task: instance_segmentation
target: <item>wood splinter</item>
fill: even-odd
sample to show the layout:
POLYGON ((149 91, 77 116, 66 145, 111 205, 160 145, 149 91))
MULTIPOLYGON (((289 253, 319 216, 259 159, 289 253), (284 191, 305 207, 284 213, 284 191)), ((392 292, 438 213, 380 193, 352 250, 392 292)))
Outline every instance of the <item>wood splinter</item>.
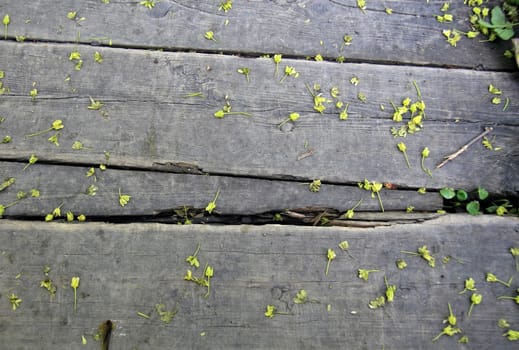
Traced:
POLYGON ((436 167, 437 169, 442 167, 447 163, 452 160, 453 160, 468 149, 470 146, 485 136, 493 130, 493 127, 486 127, 484 132, 483 132, 471 140, 457 151, 446 157, 445 157, 443 161, 439 163, 436 167))

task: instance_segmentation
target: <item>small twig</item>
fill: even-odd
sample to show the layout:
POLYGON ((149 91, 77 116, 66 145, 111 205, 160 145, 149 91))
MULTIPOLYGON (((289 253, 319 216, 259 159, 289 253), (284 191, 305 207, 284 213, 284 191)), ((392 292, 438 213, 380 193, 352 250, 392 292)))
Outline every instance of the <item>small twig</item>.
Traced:
POLYGON ((285 213, 286 215, 292 218, 303 220, 309 218, 305 215, 297 212, 287 210, 285 213))
POLYGON ((315 152, 315 150, 314 149, 310 149, 306 152, 301 154, 297 157, 297 161, 299 161, 308 157, 312 156, 315 152))
POLYGON ((453 160, 468 149, 468 147, 469 147, 480 139, 482 138, 492 131, 494 129, 491 127, 486 127, 484 132, 481 133, 459 149, 459 150, 444 158, 444 160, 436 166, 437 169, 442 167, 447 163, 452 160, 453 160))
POLYGON ((316 226, 325 215, 328 214, 326 210, 323 211, 323 212, 315 216, 313 220, 312 221, 312 225, 315 226, 316 226))

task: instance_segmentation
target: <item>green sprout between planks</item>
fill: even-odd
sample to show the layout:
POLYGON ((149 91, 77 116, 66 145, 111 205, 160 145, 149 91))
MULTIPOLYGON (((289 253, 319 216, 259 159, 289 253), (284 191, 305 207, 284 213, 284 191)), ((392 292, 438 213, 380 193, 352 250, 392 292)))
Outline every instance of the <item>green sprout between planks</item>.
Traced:
POLYGON ((440 194, 445 201, 445 208, 455 212, 460 208, 464 208, 466 212, 472 215, 480 215, 482 207, 486 213, 495 214, 499 216, 503 216, 507 214, 515 214, 518 210, 509 200, 504 198, 495 200, 489 199, 489 192, 481 186, 474 190, 469 192, 468 192, 463 189, 454 190, 456 189, 448 187, 440 189, 440 194))

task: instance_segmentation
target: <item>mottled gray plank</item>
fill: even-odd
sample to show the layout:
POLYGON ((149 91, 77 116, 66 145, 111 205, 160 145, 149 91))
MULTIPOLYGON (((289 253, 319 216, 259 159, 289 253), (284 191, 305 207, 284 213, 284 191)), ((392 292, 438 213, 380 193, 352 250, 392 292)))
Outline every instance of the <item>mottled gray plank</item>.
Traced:
POLYGON ((519 184, 516 174, 519 170, 517 132, 518 101, 517 74, 431 68, 393 67, 359 64, 340 65, 323 62, 287 61, 302 73, 298 79, 290 77, 280 84, 273 78, 274 64, 269 60, 186 53, 167 53, 51 44, 45 45, 3 43, 0 58, 5 63, 4 85, 12 90, 0 100, 1 113, 7 120, 0 126, 2 132, 13 137, 12 143, 0 145, 0 154, 3 159, 27 159, 33 152, 42 159, 54 162, 92 164, 104 162, 104 151, 111 151, 110 164, 143 168, 168 168, 167 163, 189 163, 207 173, 283 178, 320 179, 330 182, 353 184, 366 178, 401 186, 438 188, 446 186, 474 188, 480 185, 494 192, 511 193, 518 190, 519 184), (391 100, 398 104, 405 97, 417 98, 412 80, 419 84, 427 108, 423 131, 403 139, 393 138, 388 130, 393 126, 391 100), (420 152, 426 145, 432 152, 425 165, 431 169, 445 156, 453 152, 490 125, 494 127, 495 144, 504 148, 498 152, 487 151, 479 142, 455 160, 429 177, 420 169, 420 152), (338 110, 330 103, 323 116, 313 110, 313 100, 304 84, 320 83, 326 97, 331 87, 339 87, 342 101, 350 104, 348 121, 338 120, 338 110), (45 140, 51 135, 27 138, 26 134, 47 128, 57 118, 64 120, 65 128, 61 131, 60 148, 45 140), (229 95, 234 111, 250 112, 252 117, 231 115, 218 120, 212 115, 224 105, 225 95, 229 95), (503 90, 503 103, 498 106, 491 104, 487 89, 490 82, 503 90), (80 72, 75 70, 67 55, 78 47, 86 62, 80 72), (90 97, 105 103, 106 118, 88 108, 90 97), (395 146, 401 140, 406 141, 412 168, 407 170, 403 156, 395 146), (281 129, 276 126, 295 110, 302 116, 294 125, 288 124, 281 129), (251 83, 235 71, 244 65, 251 68, 251 83), (70 145, 78 139, 92 150, 74 151, 70 145), (105 57, 103 64, 93 63, 93 54, 98 49, 105 57), (33 102, 28 95, 35 81, 39 96, 33 102), (189 92, 203 92, 204 98, 185 98, 189 92), (354 75, 361 80, 357 88, 348 82, 354 75), (367 95, 367 104, 357 100, 358 91, 367 95), (502 112, 505 96, 511 100, 508 109, 502 112), (316 151, 311 157, 299 159, 309 149, 316 151))
MULTIPOLYGON (((11 14, 10 38, 23 34, 29 39, 62 42, 74 42, 78 40, 83 43, 107 43, 110 38, 114 46, 131 47, 163 48, 169 50, 205 50, 215 52, 221 51, 258 55, 266 53, 279 53, 305 57, 320 54, 329 59, 344 55, 348 60, 421 65, 442 65, 492 69, 514 69, 514 61, 503 57, 503 51, 511 48, 510 42, 485 43, 482 36, 472 40, 464 38, 454 48, 449 45, 442 34, 443 30, 455 28, 465 32, 471 29, 468 20, 470 8, 461 2, 452 2, 449 12, 454 15, 455 21, 451 23, 438 23, 434 16, 442 14, 440 9, 444 1, 391 1, 371 0, 366 2, 367 8, 364 14, 353 0, 269 1, 260 0, 234 1, 232 10, 227 13, 218 10, 219 1, 161 0, 153 10, 148 10, 135 1, 113 0, 108 4, 103 4, 98 0, 61 0, 57 1, 40 0, 36 1, 12 1, 0 7, 0 11, 11 14), (77 11, 78 18, 85 17, 84 21, 77 23, 66 16, 69 11, 77 11), (352 45, 342 48, 343 37, 347 34, 353 37, 352 45), (204 33, 210 30, 214 32, 217 42, 204 39, 204 33), (387 6, 393 9, 393 15, 387 15, 384 11, 387 6)), ((499 1, 492 1, 488 6, 499 1)))
POLYGON ((228 349, 308 349, 323 348, 388 349, 464 349, 457 342, 459 337, 442 337, 436 344, 431 341, 446 325, 442 322, 448 315, 447 302, 451 303, 460 327, 469 338, 471 349, 512 349, 516 346, 503 337, 504 330, 497 327, 498 318, 506 318, 513 329, 519 329, 518 307, 510 300, 496 300, 499 295, 514 295, 519 279, 509 248, 518 245, 518 221, 514 218, 447 216, 426 223, 367 229, 315 228, 276 226, 188 226, 149 224, 115 225, 96 223, 68 225, 3 220, 0 226, 0 341, 10 349, 44 349, 99 348, 92 338, 100 322, 109 319, 116 324, 110 349, 154 349, 173 348, 228 349), (183 260, 195 250, 198 242, 202 244, 198 257, 202 265, 207 263, 213 266, 212 292, 208 298, 202 297, 206 290, 182 279, 189 265, 183 260), (381 310, 370 310, 366 303, 384 292, 384 275, 397 287, 394 302, 381 310), (483 294, 483 302, 467 316, 470 294, 459 294, 469 276, 475 279, 478 293, 483 294), (437 266, 432 268, 419 258, 402 255, 401 250, 413 251, 425 243, 437 258, 437 266), (169 325, 162 324, 153 308, 159 302, 178 308, 178 314, 169 325), (50 277, 59 289, 53 299, 38 285, 45 277, 42 271, 45 265, 51 267, 50 277), (295 305, 292 300, 299 289, 307 290, 309 297, 321 301, 317 304, 295 305), (486 272, 493 272, 503 279, 514 278, 511 288, 485 282, 486 272), (73 292, 69 285, 72 276, 80 276, 77 314, 73 310, 73 292), (385 272, 371 274, 368 283, 357 278, 358 268, 380 269, 385 272), (275 305, 279 311, 292 313, 268 319, 263 314, 267 304, 275 305), (324 275, 327 248, 336 249, 337 257, 331 264, 328 277, 324 275), (6 297, 13 292, 23 300, 18 310, 12 311, 6 297), (351 257, 338 249, 337 243, 349 240, 351 257), (406 258, 408 269, 397 271, 395 260, 400 257, 406 258), (445 265, 441 261, 446 254, 464 260, 462 265, 452 259, 445 265), (151 314, 150 320, 137 316, 136 311, 151 314), (81 335, 86 335, 88 346, 81 347, 81 335))
MULTIPOLYGON (((356 211, 380 211, 379 202, 367 192, 355 186, 322 185, 320 191, 314 193, 309 190, 309 183, 265 180, 233 177, 179 174, 147 171, 109 169, 101 172, 97 167, 95 177, 86 177, 89 167, 76 167, 40 164, 36 163, 23 171, 24 164, 0 162, 0 181, 13 177, 17 179, 13 185, 0 193, 0 203, 6 205, 16 200, 17 192, 22 191, 29 193, 30 189, 36 188, 40 190, 40 198, 27 198, 5 210, 5 216, 44 216, 60 205, 63 216, 69 210, 77 215, 81 214, 100 217, 117 216, 127 216, 131 220, 132 215, 152 215, 170 213, 172 208, 187 207, 203 209, 212 201, 218 189, 220 190, 215 213, 247 215, 307 207, 318 207, 335 209, 343 212, 352 207, 362 198, 362 203, 356 211), (124 208, 119 205, 119 189, 124 193, 132 196, 130 202, 124 208), (90 185, 94 185, 98 188, 96 196, 86 195, 87 189, 90 185)), ((381 195, 385 209, 389 211, 404 211, 410 205, 414 206, 416 211, 433 211, 442 208, 442 201, 438 193, 419 194, 415 191, 383 190, 381 195)))

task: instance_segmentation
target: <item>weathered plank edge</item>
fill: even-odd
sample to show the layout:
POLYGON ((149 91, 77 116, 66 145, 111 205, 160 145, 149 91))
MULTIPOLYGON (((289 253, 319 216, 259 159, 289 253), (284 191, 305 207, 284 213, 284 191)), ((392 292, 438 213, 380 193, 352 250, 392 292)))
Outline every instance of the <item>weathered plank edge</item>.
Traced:
POLYGON ((44 349, 69 349, 79 346, 82 334, 86 335, 92 348, 98 346, 91 338, 101 320, 112 319, 118 326, 114 332, 113 349, 126 349, 136 345, 155 350, 174 343, 179 348, 193 347, 219 349, 251 347, 263 349, 294 349, 322 347, 328 345, 341 348, 346 336, 352 348, 367 349, 387 348, 410 349, 435 349, 455 344, 458 338, 442 337, 436 344, 430 341, 445 326, 442 322, 448 313, 446 303, 451 302, 461 328, 469 337, 471 345, 481 348, 512 349, 513 344, 506 341, 496 321, 503 317, 514 325, 519 324, 519 317, 512 301, 498 301, 494 298, 513 290, 483 281, 488 271, 516 277, 514 262, 507 249, 518 244, 518 218, 481 217, 450 215, 426 223, 373 229, 315 228, 270 225, 261 227, 196 225, 190 226, 147 224, 118 225, 97 223, 70 225, 50 223, 7 221, 0 228, 1 256, 0 291, 9 290, 24 298, 20 309, 13 313, 6 302, 0 304, 0 337, 27 350, 37 342, 44 349), (215 269, 211 296, 205 300, 199 287, 182 280, 183 272, 190 266, 183 260, 196 249, 197 241, 203 244, 198 258, 213 265, 215 269), (374 272, 368 283, 358 280, 357 268, 383 268, 390 282, 398 286, 394 303, 383 310, 368 310, 366 302, 384 291, 383 275, 374 272), (141 319, 135 311, 150 312, 156 302, 164 302, 170 307, 178 305, 181 310, 171 324, 164 326, 154 314, 150 320, 141 319), (475 278, 478 291, 484 295, 483 302, 474 309, 471 319, 467 319, 470 295, 460 295, 464 280, 470 276, 475 278), (420 259, 400 254, 399 250, 413 250, 425 243, 437 258, 437 266, 433 269, 420 259), (48 293, 35 283, 43 278, 42 267, 51 264, 51 277, 58 284, 58 296, 49 303, 48 293), (337 258, 332 262, 329 276, 324 276, 326 248, 335 247, 342 240, 349 240, 352 258, 337 248, 337 258), (321 304, 294 306, 292 298, 301 287, 308 290, 309 296, 322 300, 321 304), (72 275, 81 275, 77 315, 73 312, 72 291, 68 286, 72 275), (267 303, 294 314, 266 319, 263 314, 267 303), (393 262, 399 255, 408 261, 408 270, 398 271, 393 262), (444 254, 469 263, 460 264, 452 260, 446 265, 439 261, 444 254), (332 305, 331 312, 326 312, 326 304, 332 305), (206 332, 207 338, 201 337, 200 332, 206 332))
MULTIPOLYGON (((202 211, 219 191, 215 212, 224 215, 234 214, 247 215, 307 207, 320 207, 332 213, 336 211, 343 212, 351 208, 362 198, 362 203, 358 206, 357 211, 380 211, 378 200, 372 197, 369 191, 362 190, 356 185, 350 186, 322 184, 318 192, 310 192, 309 182, 291 181, 276 181, 264 179, 174 173, 139 170, 107 169, 103 171, 96 166, 72 166, 36 163, 23 170, 27 163, 5 162, 0 161, 0 179, 15 178, 15 183, 0 193, 0 199, 4 205, 16 201, 18 190, 28 193, 32 188, 40 189, 40 196, 36 198, 29 197, 20 201, 15 205, 5 210, 5 216, 44 216, 60 205, 64 214, 70 209, 74 213, 100 217, 107 216, 159 215, 184 206, 202 211), (130 202, 123 207, 118 203, 119 189, 123 193, 131 196, 130 202), (91 185, 96 187, 95 195, 86 195, 91 185), (93 175, 86 174, 93 169, 93 175)), ((394 190, 383 190, 381 195, 385 209, 389 211, 396 210, 404 211, 410 205, 414 205, 416 211, 434 211, 442 207, 442 200, 438 194, 433 192, 420 194, 416 191, 394 190)))

